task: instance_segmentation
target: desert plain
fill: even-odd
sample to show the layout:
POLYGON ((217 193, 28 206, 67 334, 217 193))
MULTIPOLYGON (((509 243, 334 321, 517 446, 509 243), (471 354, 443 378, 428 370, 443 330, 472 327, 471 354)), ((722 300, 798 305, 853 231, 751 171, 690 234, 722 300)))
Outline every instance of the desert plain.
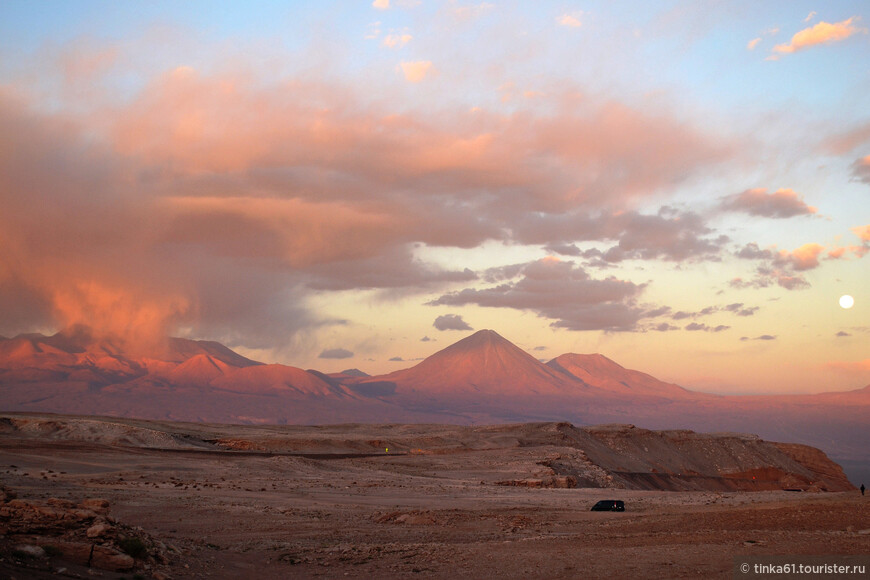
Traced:
MULTIPOLYGON (((551 423, 466 427, 439 425, 343 425, 324 427, 240 426, 43 415, 4 414, 0 434, 0 479, 6 496, 0 506, 0 576, 8 578, 334 578, 731 578, 736 558, 764 555, 870 555, 870 500, 856 491, 818 491, 819 487, 844 488, 835 469, 805 491, 728 489, 741 487, 690 474, 674 474, 670 483, 652 483, 597 466, 564 435, 581 432, 569 424, 551 423), (624 500, 626 512, 591 512, 590 507, 603 498, 624 500), (141 550, 133 559, 117 547, 125 540, 139 542, 141 550), (670 486, 673 490, 642 489, 656 485, 670 486)), ((772 453, 764 443, 748 439, 745 455, 739 439, 726 450, 734 461, 753 462, 752 453, 772 453)), ((628 432, 625 425, 585 433, 628 432)), ((695 435, 680 431, 681 449, 695 435)), ((617 444, 630 457, 625 437, 617 444)), ((646 441, 657 434, 640 430, 646 441)))

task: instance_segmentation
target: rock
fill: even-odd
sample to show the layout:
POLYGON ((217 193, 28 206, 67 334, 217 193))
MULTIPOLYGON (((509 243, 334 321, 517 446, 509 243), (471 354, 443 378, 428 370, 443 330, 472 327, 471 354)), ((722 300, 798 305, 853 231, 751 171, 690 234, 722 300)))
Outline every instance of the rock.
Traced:
POLYGON ((110 505, 109 501, 104 499, 96 498, 86 499, 79 503, 80 507, 91 510, 91 511, 103 514, 107 513, 110 505))
POLYGON ((115 572, 128 570, 133 568, 135 562, 133 558, 112 548, 101 546, 95 546, 93 552, 90 565, 93 567, 115 572))
POLYGON ((88 509, 80 509, 76 508, 69 511, 72 516, 81 521, 91 520, 97 518, 97 513, 88 509))
POLYGON ((87 529, 86 534, 88 538, 96 538, 104 536, 104 535, 113 528, 109 524, 105 523, 96 523, 87 529))
POLYGON ((115 572, 130 570, 134 565, 134 558, 111 547, 96 545, 84 542, 60 541, 54 541, 48 544, 59 551, 63 560, 84 566, 115 572))
POLYGON ((15 499, 17 497, 16 493, 12 490, 3 486, 0 486, 0 503, 4 503, 11 500, 15 499))
POLYGON ((15 550, 21 553, 34 558, 42 558, 46 556, 46 552, 41 547, 33 545, 20 545, 15 548, 15 550))
POLYGON ((84 566, 88 566, 91 556, 92 548, 93 544, 82 542, 65 541, 57 540, 53 540, 46 543, 59 553, 61 558, 65 561, 84 566))

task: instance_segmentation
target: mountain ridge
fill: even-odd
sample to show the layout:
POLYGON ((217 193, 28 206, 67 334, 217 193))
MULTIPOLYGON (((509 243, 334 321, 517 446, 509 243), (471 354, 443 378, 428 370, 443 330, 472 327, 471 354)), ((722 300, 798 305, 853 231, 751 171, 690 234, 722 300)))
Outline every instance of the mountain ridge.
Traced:
POLYGON ((95 339, 81 329, 48 337, 33 334, 0 340, 0 399, 3 411, 76 413, 229 423, 321 424, 340 423, 419 423, 488 424, 534 421, 567 421, 582 425, 602 423, 635 423, 651 429, 695 429, 757 433, 768 439, 816 446, 856 466, 867 465, 870 455, 863 442, 870 440, 870 386, 850 391, 809 395, 714 395, 692 391, 624 367, 602 355, 563 354, 544 364, 491 329, 477 332, 449 345, 409 368, 382 375, 366 376, 359 372, 327 374, 280 364, 264 364, 242 356, 217 342, 172 338, 154 358, 137 358, 124 354, 123 344, 95 339))

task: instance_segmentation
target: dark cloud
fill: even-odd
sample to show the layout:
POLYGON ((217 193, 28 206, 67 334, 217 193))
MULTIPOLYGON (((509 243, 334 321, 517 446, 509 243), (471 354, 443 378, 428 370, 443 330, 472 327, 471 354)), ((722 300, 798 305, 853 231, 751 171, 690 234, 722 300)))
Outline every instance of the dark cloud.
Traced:
POLYGON ((766 335, 761 335, 754 338, 750 338, 745 336, 740 338, 741 341, 755 340, 768 341, 776 340, 778 336, 774 335, 764 334, 766 335))
POLYGON ((787 218, 804 215, 812 215, 816 213, 817 209, 806 204, 797 193, 789 189, 781 189, 769 194, 765 188, 747 190, 741 193, 723 198, 719 207, 724 210, 742 212, 752 215, 773 218, 787 218))
POLYGON ((744 307, 744 303, 733 303, 723 307, 722 310, 730 312, 742 317, 753 316, 761 307, 744 307))
POLYGON ((728 239, 723 235, 708 237, 715 232, 706 226, 702 218, 697 214, 690 212, 677 212, 665 207, 656 215, 645 215, 637 213, 622 214, 614 220, 622 226, 618 244, 604 253, 604 260, 611 262, 618 262, 629 259, 663 259, 673 261, 682 261, 690 259, 715 259, 728 239))
POLYGON ((852 166, 853 170, 853 176, 860 181, 866 183, 870 183, 870 155, 869 155, 855 161, 852 166))
POLYGON ((354 352, 341 348, 336 348, 334 349, 329 349, 325 350, 320 353, 318 358, 327 359, 342 359, 351 358, 354 356, 354 352))
POLYGON ((471 304, 487 307, 502 307, 533 311, 543 317, 553 319, 551 326, 573 330, 601 330, 618 331, 635 330, 638 322, 644 315, 644 310, 634 303, 635 298, 642 292, 645 286, 613 277, 594 279, 582 268, 573 263, 554 259, 544 259, 526 264, 519 271, 518 279, 482 289, 470 288, 444 295, 428 304, 457 306, 471 304))
POLYGON ((513 237, 518 241, 530 244, 544 244, 547 251, 599 261, 600 265, 616 263, 632 259, 646 260, 661 259, 671 261, 700 260, 714 260, 718 258, 728 238, 710 229, 699 214, 662 206, 656 214, 646 214, 635 211, 599 212, 572 211, 555 213, 535 212, 515 216, 510 225, 513 237), (576 243, 591 242, 618 242, 603 251, 597 248, 580 250, 576 243))
POLYGON ((389 362, 406 362, 402 357, 398 356, 394 357, 390 357, 389 362))
POLYGON ((556 244, 548 244, 544 246, 544 249, 551 254, 557 254, 567 256, 578 257, 584 254, 580 250, 574 243, 558 243, 556 244))
POLYGON ((848 337, 853 336, 849 333, 844 331, 838 331, 835 336, 838 337, 848 337))
POLYGON ((749 260, 757 260, 761 262, 756 268, 755 277, 751 280, 747 281, 737 277, 729 282, 730 286, 736 288, 764 288, 775 284, 788 290, 795 290, 809 288, 810 284, 799 272, 814 269, 820 265, 819 257, 825 249, 822 245, 812 243, 801 246, 792 251, 782 250, 777 251, 773 248, 761 250, 756 243, 748 243, 736 253, 737 257, 749 260))
POLYGON ((775 257, 775 253, 768 249, 761 250, 756 243, 752 242, 747 244, 736 253, 737 257, 744 259, 771 259, 775 257))
POLYGON ((663 322, 648 328, 651 330, 661 332, 665 332, 674 330, 678 330, 681 328, 675 325, 671 325, 667 322, 663 322))
POLYGON ((655 318, 661 316, 668 315, 671 311, 671 307, 667 306, 663 306, 650 310, 644 313, 644 318, 655 318))
POLYGON ((451 314, 438 316, 433 323, 433 326, 440 331, 453 330, 464 331, 473 330, 473 328, 463 320, 461 315, 451 314))
POLYGON ((732 327, 725 325, 720 325, 713 327, 707 325, 702 323, 693 323, 688 324, 685 328, 685 330, 690 331, 698 331, 713 332, 715 333, 724 331, 729 329, 732 327))
POLYGON ((744 307, 744 303, 733 303, 723 306, 708 306, 696 312, 679 311, 674 313, 669 317, 673 320, 681 320, 691 318, 697 318, 703 316, 708 316, 720 312, 729 312, 738 316, 753 316, 760 307, 744 307))

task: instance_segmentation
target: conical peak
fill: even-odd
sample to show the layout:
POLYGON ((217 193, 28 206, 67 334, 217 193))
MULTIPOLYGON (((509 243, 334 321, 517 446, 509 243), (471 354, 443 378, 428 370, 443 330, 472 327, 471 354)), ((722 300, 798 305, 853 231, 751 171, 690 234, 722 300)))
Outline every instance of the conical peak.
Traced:
POLYGON ((478 331, 467 337, 455 343, 454 346, 460 345, 473 346, 479 346, 489 344, 508 344, 512 346, 515 346, 496 332, 489 329, 484 329, 478 331))

